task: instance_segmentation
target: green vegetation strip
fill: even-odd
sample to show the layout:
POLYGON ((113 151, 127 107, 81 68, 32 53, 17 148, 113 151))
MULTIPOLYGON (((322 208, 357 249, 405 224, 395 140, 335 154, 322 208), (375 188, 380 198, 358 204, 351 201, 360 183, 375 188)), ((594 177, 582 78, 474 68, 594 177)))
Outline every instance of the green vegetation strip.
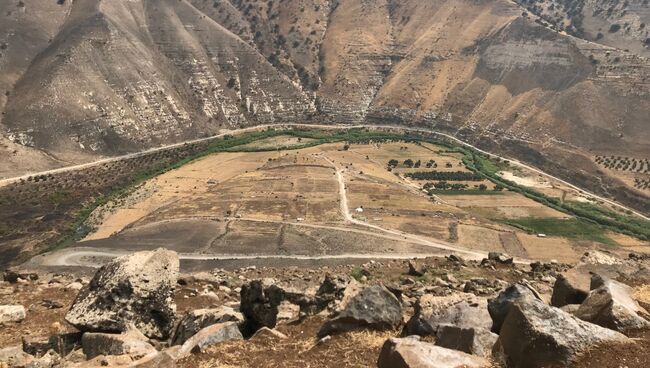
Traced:
POLYGON ((569 238, 582 239, 594 241, 613 246, 617 244, 606 236, 602 227, 589 221, 577 218, 564 219, 556 218, 541 218, 529 217, 527 218, 500 220, 497 221, 519 228, 531 234, 543 234, 551 236, 557 236, 569 238))
POLYGON ((451 189, 447 190, 438 189, 428 190, 428 193, 438 195, 502 195, 505 193, 501 191, 485 190, 471 189, 459 190, 455 190, 451 189))
POLYGON ((650 240, 650 222, 638 217, 630 215, 623 215, 603 207, 587 203, 569 202, 565 201, 560 198, 550 197, 531 188, 522 186, 498 176, 497 173, 500 169, 493 161, 481 154, 470 150, 463 160, 469 169, 483 174, 487 179, 512 191, 517 192, 546 206, 589 222, 596 224, 613 231, 636 237, 642 240, 650 240))

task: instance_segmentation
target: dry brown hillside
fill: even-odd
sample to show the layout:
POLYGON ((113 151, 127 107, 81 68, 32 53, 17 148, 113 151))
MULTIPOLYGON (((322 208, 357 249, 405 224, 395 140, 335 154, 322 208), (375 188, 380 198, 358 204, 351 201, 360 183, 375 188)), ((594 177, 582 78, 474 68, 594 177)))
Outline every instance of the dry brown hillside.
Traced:
POLYGON ((648 195, 650 138, 650 69, 644 28, 650 5, 642 0, 610 5, 603 0, 556 4, 549 3, 484 0, 421 1, 417 0, 127 0, 5 0, 0 5, 0 155, 0 175, 6 177, 214 134, 221 130, 264 123, 285 122, 403 124, 424 126, 447 132, 491 150, 516 157, 580 185, 650 213, 648 195), (622 25, 615 33, 608 30, 613 23, 622 25))

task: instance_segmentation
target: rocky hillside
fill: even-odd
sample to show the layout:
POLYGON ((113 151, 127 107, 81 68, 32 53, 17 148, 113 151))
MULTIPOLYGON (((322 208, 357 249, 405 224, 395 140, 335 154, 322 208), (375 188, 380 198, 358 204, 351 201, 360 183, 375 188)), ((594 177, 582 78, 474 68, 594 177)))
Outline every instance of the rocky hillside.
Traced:
POLYGON ((464 260, 458 256, 412 261, 385 261, 307 269, 250 267, 229 271, 218 269, 202 273, 179 274, 179 260, 175 252, 160 249, 123 256, 106 263, 89 279, 83 270, 69 270, 65 273, 44 269, 35 272, 23 269, 8 270, 0 287, 0 367, 95 367, 106 366, 151 367, 367 367, 391 368, 528 367, 646 367, 650 342, 648 313, 650 276, 648 258, 634 253, 627 260, 596 251, 585 254, 577 265, 535 262, 529 265, 515 264, 509 255, 493 253, 480 262, 464 260))
MULTIPOLYGON (((549 22, 548 4, 485 0, 478 1, 358 0, 154 0, 107 1, 93 0, 7 0, 0 3, 0 129, 1 175, 6 176, 70 164, 212 134, 224 129, 271 122, 394 123, 432 127, 527 161, 595 191, 633 204, 644 191, 631 183, 647 180, 647 171, 625 181, 595 164, 595 155, 615 155, 641 160, 648 158, 650 135, 646 120, 650 113, 650 63, 642 43, 649 4, 640 0, 613 6, 610 17, 621 24, 617 32, 603 30, 603 37, 593 35, 602 25, 577 27, 574 5, 555 6, 565 21, 549 22)), ((596 0, 579 7, 583 13, 597 13, 595 6, 607 15, 611 7, 596 0)))
POLYGON ((564 31, 572 35, 602 44, 627 50, 645 56, 650 56, 650 29, 645 27, 650 23, 650 3, 646 0, 564 0, 560 1, 530 0, 520 0, 516 1, 531 12, 540 17, 538 23, 559 31, 564 31))

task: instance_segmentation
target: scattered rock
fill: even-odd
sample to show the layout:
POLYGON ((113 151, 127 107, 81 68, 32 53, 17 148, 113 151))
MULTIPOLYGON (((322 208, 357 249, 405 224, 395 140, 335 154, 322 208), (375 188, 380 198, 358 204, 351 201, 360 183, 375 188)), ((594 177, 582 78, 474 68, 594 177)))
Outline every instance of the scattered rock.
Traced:
POLYGON ((45 336, 45 337, 41 336, 37 337, 29 336, 22 336, 22 348, 25 353, 35 356, 40 356, 46 353, 51 349, 49 337, 45 336))
POLYGON ((282 301, 278 307, 278 311, 276 319, 278 324, 285 324, 297 321, 300 319, 300 306, 287 301, 282 301))
POLYGON ((239 322, 243 321, 243 315, 232 308, 226 306, 222 306, 215 309, 201 309, 192 311, 185 315, 179 323, 172 340, 172 345, 181 345, 200 330, 214 324, 228 322, 239 322))
POLYGON ((610 279, 603 278, 597 275, 593 275, 591 284, 594 289, 590 292, 578 310, 575 315, 580 319, 617 331, 625 333, 632 331, 650 327, 650 322, 639 315, 648 316, 648 312, 635 301, 632 296, 632 289, 626 285, 610 279))
POLYGON ((496 298, 488 300, 488 310, 493 322, 491 331, 499 334, 502 324, 509 312, 511 307, 515 301, 524 300, 541 300, 540 294, 530 286, 522 283, 516 283, 507 288, 499 294, 496 298))
POLYGON ((283 340, 288 338, 286 335, 274 329, 270 329, 266 327, 264 327, 260 329, 251 337, 251 340, 264 339, 279 339, 283 340))
POLYGON ((348 331, 360 328, 367 328, 379 330, 395 329, 399 324, 402 317, 402 311, 400 302, 392 293, 383 286, 376 285, 364 288, 352 295, 345 296, 340 307, 340 311, 332 318, 324 324, 318 334, 321 337, 335 333, 348 331))
POLYGON ((448 261, 461 265, 465 265, 466 264, 465 260, 461 257, 457 255, 453 254, 450 255, 446 257, 448 261))
POLYGON ((584 253, 579 262, 586 264, 599 265, 618 265, 624 263, 621 259, 616 256, 600 251, 592 250, 584 253))
POLYGON ((350 283, 356 282, 354 279, 346 275, 335 275, 327 274, 325 277, 316 294, 317 299, 322 303, 326 305, 330 302, 336 299, 341 299, 346 289, 350 283))
POLYGON ((327 335, 321 338, 317 341, 317 345, 321 345, 326 343, 330 341, 332 337, 329 335, 327 335))
POLYGON ((490 363, 485 359, 458 351, 444 348, 412 338, 391 338, 385 342, 381 350, 377 364, 378 368, 485 368, 490 367, 490 363))
POLYGON ((84 285, 80 282, 75 281, 65 286, 65 289, 68 290, 80 290, 82 289, 84 285))
MULTIPOLYGON (((244 285, 241 290, 241 305, 240 309, 249 325, 248 328, 254 331, 262 327, 267 327, 272 328, 277 326, 279 309, 283 302, 287 302, 298 306, 299 310, 311 315, 316 308, 315 292, 300 290, 292 286, 284 285, 272 279, 265 279, 263 280, 254 280, 249 283, 244 285)), ((281 309, 286 312, 287 303, 285 303, 281 309)), ((279 317, 284 318, 286 314, 279 317)))
POLYGON ((431 336, 436 336, 439 326, 444 325, 454 325, 463 328, 482 328, 489 330, 493 323, 487 310, 487 301, 472 294, 456 293, 448 296, 436 296, 428 294, 421 297, 414 307, 415 313, 411 319, 407 322, 405 330, 408 335, 431 336))
POLYGON ((413 261, 408 261, 408 275, 416 277, 420 277, 424 275, 424 273, 418 270, 416 266, 413 261))
POLYGON ((59 302, 47 299, 44 299, 41 303, 41 305, 48 309, 58 309, 63 308, 63 304, 59 302))
POLYGON ((514 258, 506 254, 497 252, 489 252, 488 255, 488 260, 501 264, 508 265, 513 264, 514 258))
POLYGON ((58 366, 62 358, 54 351, 50 350, 43 355, 27 365, 26 368, 52 368, 58 366))
POLYGON ((73 332, 67 333, 55 334, 49 337, 49 348, 57 353, 62 356, 66 356, 76 349, 81 348, 81 341, 83 333, 79 332, 73 332))
POLYGON ((148 337, 160 339, 166 339, 172 331, 176 308, 173 298, 179 267, 178 255, 174 252, 163 249, 152 251, 138 252, 130 255, 117 258, 99 269, 90 283, 81 290, 66 316, 66 320, 81 331, 98 332, 125 332, 131 324, 148 337))
POLYGON ((472 293, 478 295, 490 295, 502 287, 499 280, 489 280, 485 278, 472 278, 466 282, 463 291, 466 293, 472 293))
POLYGON ((82 348, 84 353, 89 360, 101 355, 111 356, 118 355, 127 355, 133 359, 137 360, 147 355, 156 353, 155 348, 147 342, 149 339, 137 330, 130 330, 121 334, 97 333, 84 333, 81 342, 82 348))
POLYGON ((26 312, 25 308, 21 305, 0 305, 0 323, 14 322, 18 322, 23 321, 26 317, 26 312))
POLYGON ((242 340, 243 336, 240 331, 238 323, 234 322, 227 322, 209 326, 199 331, 184 343, 175 355, 175 359, 179 359, 192 353, 204 352, 209 347, 218 343, 231 340, 242 340))
POLYGON ((629 341, 624 335, 583 321, 557 308, 546 305, 541 301, 529 295, 509 300, 509 304, 507 316, 501 325, 499 338, 495 348, 497 353, 509 367, 518 368, 567 367, 577 355, 593 347, 603 343, 625 343, 629 341))
POLYGON ((565 264, 560 264, 556 262, 543 262, 537 261, 530 264, 531 272, 535 274, 548 274, 552 276, 557 276, 561 272, 566 270, 570 267, 565 264))
POLYGON ((35 281, 39 279, 38 274, 33 272, 20 272, 16 270, 9 269, 4 271, 3 276, 3 280, 10 283, 17 283, 21 281, 35 281))
POLYGON ((588 277, 574 272, 572 273, 562 274, 558 275, 553 288, 553 293, 551 299, 551 304, 556 307, 561 307, 568 304, 581 304, 586 298, 589 292, 588 277))
POLYGON ((643 261, 650 260, 650 254, 638 253, 629 253, 628 258, 629 256, 629 259, 637 261, 643 261))
POLYGON ((486 328, 462 327, 451 325, 442 325, 438 327, 436 345, 447 348, 452 349, 479 356, 486 357, 491 356, 492 350, 499 336, 490 331, 486 328))
POLYGON ((14 347, 9 347, 0 349, 0 368, 4 365, 8 367, 25 367, 36 359, 33 356, 24 352, 20 346, 16 346, 14 347))

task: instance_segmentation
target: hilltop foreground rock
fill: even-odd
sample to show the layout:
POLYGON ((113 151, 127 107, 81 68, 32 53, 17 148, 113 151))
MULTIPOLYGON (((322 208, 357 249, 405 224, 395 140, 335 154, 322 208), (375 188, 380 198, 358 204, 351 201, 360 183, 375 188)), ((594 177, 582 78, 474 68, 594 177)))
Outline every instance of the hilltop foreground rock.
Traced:
POLYGON ((173 328, 176 315, 176 308, 173 298, 179 270, 179 259, 175 252, 162 249, 140 252, 118 258, 99 269, 89 284, 81 290, 65 318, 68 322, 83 332, 127 332, 132 325, 149 338, 165 339, 169 336, 173 328))
POLYGON ((416 338, 411 337, 407 338, 392 338, 386 341, 382 348, 377 364, 378 368, 487 368, 491 366, 487 360, 461 352, 436 346, 432 344, 420 341, 416 338))
MULTIPOLYGON (((462 367, 519 368, 647 368, 650 348, 650 329, 632 330, 621 333, 581 319, 549 304, 557 281, 550 266, 511 264, 490 269, 475 261, 467 261, 463 267, 453 260, 432 258, 417 261, 424 275, 413 283, 400 283, 409 273, 407 261, 396 260, 316 267, 243 267, 234 270, 216 269, 179 276, 177 272, 178 257, 172 252, 157 250, 114 259, 99 270, 88 285, 87 274, 39 273, 39 278, 13 284, 0 284, 0 302, 23 304, 28 312, 23 321, 0 323, 0 368, 64 368, 129 367, 149 368, 242 367, 301 367, 458 368, 462 367), (84 329, 79 331, 64 322, 65 308, 51 309, 39 302, 47 298, 71 309, 67 317, 84 317, 84 329), (463 292, 466 283, 480 278, 494 284, 497 291, 477 290, 471 293, 463 292), (369 277, 358 281, 348 276, 359 269, 369 277), (160 311, 168 311, 169 324, 158 324, 160 311), (85 286, 78 292, 67 287, 73 280, 85 286), (276 326, 255 328, 261 322, 272 322, 276 326), (284 319, 288 312, 300 314, 297 319, 284 319)), ((628 287, 619 281, 614 282, 602 277, 594 277, 591 299, 571 306, 607 313, 619 304, 633 306, 624 317, 644 318, 650 295, 650 285, 628 287)), ((645 267, 647 260, 631 260, 626 266, 645 267)), ((561 271, 577 271, 588 276, 589 272, 568 265, 561 271)), ((622 270, 615 264, 611 271, 622 270)))
POLYGON ((570 367, 571 362, 581 353, 601 344, 608 343, 627 343, 631 341, 622 334, 581 320, 557 308, 546 305, 540 300, 523 296, 510 302, 507 315, 501 326, 499 338, 495 346, 495 350, 502 358, 507 367, 516 368, 570 367))
POLYGON ((383 330, 393 329, 397 327, 401 321, 402 317, 402 308, 400 303, 396 297, 388 290, 384 287, 379 285, 364 288, 350 287, 350 295, 345 295, 340 306, 340 310, 335 312, 335 316, 324 324, 318 334, 321 337, 331 334, 366 328, 368 329, 383 330))
POLYGON ((641 316, 649 316, 648 312, 643 308, 633 299, 631 288, 619 282, 596 275, 592 275, 592 290, 576 312, 577 317, 586 321, 614 330, 625 333, 650 327, 650 322, 641 316))

